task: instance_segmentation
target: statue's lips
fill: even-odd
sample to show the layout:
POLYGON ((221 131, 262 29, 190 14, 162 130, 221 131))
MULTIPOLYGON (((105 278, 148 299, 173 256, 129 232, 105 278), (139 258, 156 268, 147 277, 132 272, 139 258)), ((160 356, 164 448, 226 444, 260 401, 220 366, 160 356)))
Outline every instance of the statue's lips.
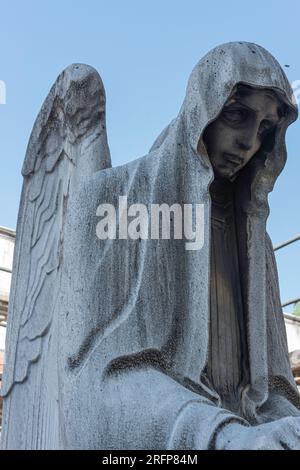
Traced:
POLYGON ((224 153, 224 157, 228 162, 233 164, 236 165, 241 165, 243 161, 243 159, 239 156, 227 153, 224 153))

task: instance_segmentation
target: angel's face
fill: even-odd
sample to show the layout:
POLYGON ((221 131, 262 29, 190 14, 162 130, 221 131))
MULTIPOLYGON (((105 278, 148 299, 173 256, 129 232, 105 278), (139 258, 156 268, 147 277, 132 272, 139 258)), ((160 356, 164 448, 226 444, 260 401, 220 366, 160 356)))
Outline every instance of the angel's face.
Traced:
POLYGON ((264 140, 274 132, 282 114, 280 101, 271 90, 256 89, 248 87, 240 86, 239 91, 232 96, 226 103, 217 119, 210 124, 206 129, 203 135, 203 139, 209 156, 216 175, 230 179, 234 179, 238 171, 242 169, 256 153, 260 148, 264 140))

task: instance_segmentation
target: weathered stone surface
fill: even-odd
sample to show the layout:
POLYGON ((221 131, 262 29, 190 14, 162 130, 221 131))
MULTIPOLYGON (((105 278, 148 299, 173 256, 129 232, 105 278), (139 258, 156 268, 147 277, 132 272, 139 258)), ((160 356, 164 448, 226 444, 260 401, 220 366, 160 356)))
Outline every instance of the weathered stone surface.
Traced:
POLYGON ((101 81, 94 70, 86 66, 74 65, 64 71, 52 89, 34 126, 23 169, 24 181, 17 231, 7 345, 7 363, 4 380, 4 418, 2 448, 117 449, 300 448, 300 400, 289 365, 283 317, 280 304, 276 266, 270 240, 266 233, 268 210, 267 197, 286 161, 285 130, 296 117, 290 86, 280 66, 268 52, 254 44, 240 42, 222 45, 207 54, 197 65, 191 74, 184 103, 177 117, 155 142, 148 155, 120 167, 111 168, 105 129, 104 93, 101 81), (209 186, 213 179, 213 170, 202 139, 204 129, 217 118, 236 85, 240 83, 277 90, 286 104, 286 115, 278 127, 273 148, 261 158, 253 158, 237 181, 238 239, 244 250, 241 279, 243 285, 249 367, 247 384, 243 387, 238 411, 225 409, 218 394, 204 379, 209 349, 210 311, 210 224, 211 204, 209 186), (201 250, 187 251, 184 240, 99 240, 96 235, 97 209, 100 203, 109 203, 117 208, 119 195, 127 195, 128 204, 196 203, 204 205, 204 244, 201 250))

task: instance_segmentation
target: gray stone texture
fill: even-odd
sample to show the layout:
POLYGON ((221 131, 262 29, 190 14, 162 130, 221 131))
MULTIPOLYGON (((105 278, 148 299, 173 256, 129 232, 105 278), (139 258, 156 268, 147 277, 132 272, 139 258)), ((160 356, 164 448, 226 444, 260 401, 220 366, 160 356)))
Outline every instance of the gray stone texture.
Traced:
POLYGON ((24 181, 18 221, 8 325, 6 362, 3 392, 4 400, 2 449, 227 449, 300 448, 300 398, 290 369, 276 268, 271 242, 266 232, 266 221, 269 213, 268 196, 286 161, 285 131, 297 115, 289 83, 278 62, 263 48, 252 43, 236 42, 219 46, 210 52, 196 65, 189 79, 185 100, 177 117, 159 136, 148 155, 119 167, 111 168, 105 125, 105 96, 100 76, 86 65, 71 65, 59 76, 44 104, 33 128, 23 168, 24 181), (208 356, 209 339, 210 219, 211 202, 208 188, 214 175, 201 136, 207 124, 216 118, 236 85, 241 82, 254 86, 275 89, 282 95, 290 110, 277 132, 274 148, 265 159, 253 159, 239 181, 240 186, 238 231, 246 252, 243 268, 250 378, 242 393, 239 413, 224 409, 216 392, 208 387, 201 378, 208 356), (117 207, 119 195, 128 195, 128 204, 137 203, 204 203, 205 229, 204 247, 197 251, 185 251, 185 240, 99 240, 96 235, 96 210, 100 203, 110 203, 117 207))

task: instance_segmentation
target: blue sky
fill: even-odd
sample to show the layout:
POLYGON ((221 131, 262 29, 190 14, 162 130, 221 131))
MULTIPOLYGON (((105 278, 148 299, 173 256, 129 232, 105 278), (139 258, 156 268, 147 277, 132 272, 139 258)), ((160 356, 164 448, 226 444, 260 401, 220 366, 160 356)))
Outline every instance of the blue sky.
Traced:
MULTIPOLYGON (((20 172, 30 132, 35 118, 53 82, 62 69, 74 62, 89 63, 100 72, 106 88, 108 133, 113 165, 124 163, 145 154, 163 127, 177 114, 184 96, 187 79, 195 63, 211 48, 221 43, 237 40, 257 42, 269 50, 284 67, 290 81, 300 80, 299 27, 300 17, 300 1, 288 0, 281 4, 268 0, 253 0, 246 2, 239 0, 216 1, 174 0, 105 0, 72 0, 25 0, 0 1, 0 80, 6 81, 6 105, 0 105, 0 225, 15 228, 22 181, 20 172)), ((300 158, 298 150, 300 120, 287 131, 288 162, 270 198, 271 212, 268 223, 268 230, 275 244, 300 233, 299 190, 300 158)), ((282 300, 300 296, 300 241, 278 253, 277 258, 280 276, 282 300)))

